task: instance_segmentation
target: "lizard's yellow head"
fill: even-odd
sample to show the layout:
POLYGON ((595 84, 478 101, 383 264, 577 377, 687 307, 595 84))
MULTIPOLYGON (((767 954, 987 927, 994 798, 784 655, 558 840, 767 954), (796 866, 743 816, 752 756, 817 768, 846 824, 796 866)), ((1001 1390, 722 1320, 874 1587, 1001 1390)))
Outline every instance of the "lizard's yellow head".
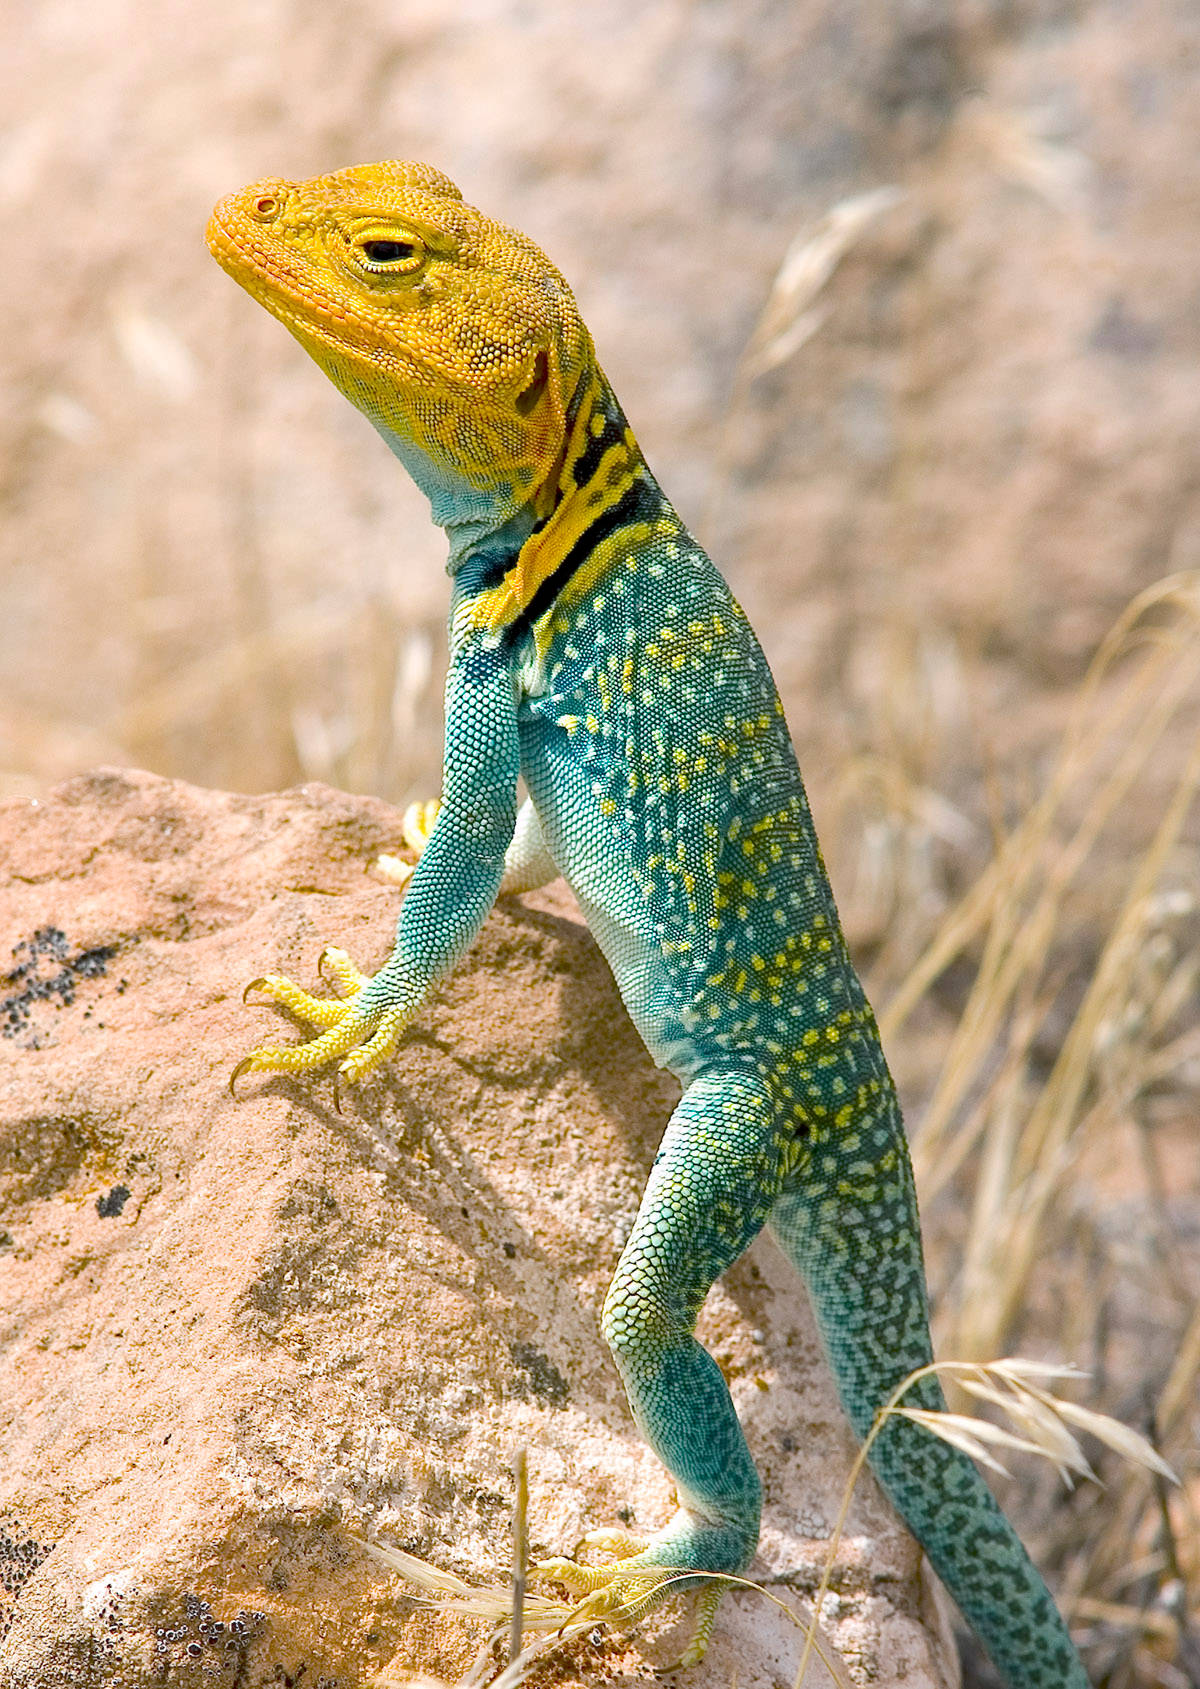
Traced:
POLYGON ((220 201, 208 225, 207 242, 219 263, 290 330, 340 389, 381 431, 450 519, 505 518, 530 503, 542 515, 552 500, 566 435, 567 408, 594 353, 572 295, 558 271, 530 240, 465 204, 459 191, 443 174, 421 163, 390 162, 351 168, 301 183, 266 179, 220 201))

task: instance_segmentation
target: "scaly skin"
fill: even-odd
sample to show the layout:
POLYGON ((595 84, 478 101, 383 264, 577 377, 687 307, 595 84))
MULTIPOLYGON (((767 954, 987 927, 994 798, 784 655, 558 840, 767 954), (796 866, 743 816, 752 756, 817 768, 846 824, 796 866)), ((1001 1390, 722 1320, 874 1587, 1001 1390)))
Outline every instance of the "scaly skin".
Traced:
MULTIPOLYGON (((470 209, 448 179, 423 164, 386 163, 299 183, 263 181, 220 202, 208 230, 216 259, 289 330, 376 428, 426 493, 449 538, 453 591, 443 801, 407 889, 391 958, 369 979, 340 951, 327 955, 342 1000, 317 999, 276 975, 255 984, 318 1031, 307 1044, 253 1050, 238 1071, 307 1072, 334 1058, 351 1081, 384 1061, 413 1012, 474 937, 503 881, 527 887, 559 870, 575 890, 647 1047, 685 1083, 606 1302, 603 1321, 638 1424, 676 1482, 681 1509, 658 1537, 595 1568, 557 1560, 544 1569, 585 1596, 580 1612, 625 1622, 697 1573, 743 1573, 758 1543, 762 1490, 720 1371, 692 1335, 708 1287, 768 1222, 807 1282, 846 1411, 860 1437, 899 1381, 931 1359, 921 1244, 903 1125, 872 1014, 848 957, 781 706, 761 649, 720 574, 683 526, 644 462, 561 275, 527 239, 470 209), (531 793, 517 829, 517 774, 531 793)), ((873 1446, 872 1467, 1013 1689, 1085 1689, 1086 1676, 1048 1591, 969 1459, 909 1420, 891 1419, 873 1446)), ((698 1658, 716 1608, 712 1584, 703 1587, 698 1658)), ((940 1406, 939 1386, 929 1378, 911 1393, 920 1406, 940 1406)), ((413 843, 427 831, 432 813, 413 823, 413 843)))

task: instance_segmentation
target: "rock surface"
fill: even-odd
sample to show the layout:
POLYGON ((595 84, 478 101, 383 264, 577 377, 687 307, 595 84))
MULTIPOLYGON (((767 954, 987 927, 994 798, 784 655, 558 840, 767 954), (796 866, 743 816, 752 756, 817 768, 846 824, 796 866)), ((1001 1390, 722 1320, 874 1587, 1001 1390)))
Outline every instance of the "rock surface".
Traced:
MULTIPOLYGON (((295 1035, 274 1010, 241 1007, 242 983, 274 965, 311 980, 321 946, 335 940, 373 966, 389 941, 396 898, 364 869, 398 834, 395 811, 318 786, 266 798, 233 797, 126 771, 104 770, 0 811, 6 1056, 0 1090, 0 1423, 6 1456, 0 1476, 0 1684, 9 1689, 101 1684, 360 1689, 384 1671, 456 1677, 479 1646, 480 1626, 429 1615, 361 1547, 370 1534, 483 1583, 507 1565, 513 1448, 529 1445, 533 1551, 566 1551, 585 1530, 621 1517, 654 1528, 671 1506, 666 1479, 635 1433, 597 1327, 600 1303, 674 1092, 640 1047, 596 950, 562 887, 500 907, 464 965, 422 1016, 384 1078, 334 1106, 331 1079, 225 1084, 237 1056, 264 1034, 295 1035)), ((761 1240, 709 1298, 701 1331, 729 1378, 768 1488, 760 1577, 790 1573, 774 1593, 810 1590, 852 1453, 800 1294, 775 1249, 761 1240)), ((855 1501, 827 1617, 854 1684, 946 1689, 957 1673, 914 1547, 867 1483, 855 1501)), ((791 1684, 800 1634, 760 1595, 730 1597, 694 1689, 791 1684)), ((679 1648, 684 1626, 670 1611, 635 1637, 574 1644, 539 1666, 534 1683, 640 1685, 679 1648)))

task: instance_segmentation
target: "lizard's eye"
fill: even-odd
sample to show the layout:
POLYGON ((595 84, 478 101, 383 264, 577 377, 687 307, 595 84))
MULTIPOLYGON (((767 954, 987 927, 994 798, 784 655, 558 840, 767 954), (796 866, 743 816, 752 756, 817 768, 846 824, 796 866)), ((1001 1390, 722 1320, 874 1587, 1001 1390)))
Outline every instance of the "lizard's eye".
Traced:
POLYGON ((381 239, 371 239, 362 243, 361 249, 364 256, 370 264, 378 266, 389 266, 409 263, 418 256, 418 246, 413 242, 405 240, 381 239))

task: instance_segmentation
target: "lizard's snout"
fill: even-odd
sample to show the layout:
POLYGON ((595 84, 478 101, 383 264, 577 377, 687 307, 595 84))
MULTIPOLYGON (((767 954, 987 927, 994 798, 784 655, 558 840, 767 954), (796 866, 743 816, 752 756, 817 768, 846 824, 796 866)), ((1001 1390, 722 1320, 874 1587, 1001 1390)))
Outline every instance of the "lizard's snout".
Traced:
POLYGON ((206 231, 209 247, 219 257, 221 248, 232 241, 236 243, 238 232, 250 225, 264 225, 277 222, 285 211, 293 184, 277 179, 268 179, 223 197, 214 208, 206 231))

